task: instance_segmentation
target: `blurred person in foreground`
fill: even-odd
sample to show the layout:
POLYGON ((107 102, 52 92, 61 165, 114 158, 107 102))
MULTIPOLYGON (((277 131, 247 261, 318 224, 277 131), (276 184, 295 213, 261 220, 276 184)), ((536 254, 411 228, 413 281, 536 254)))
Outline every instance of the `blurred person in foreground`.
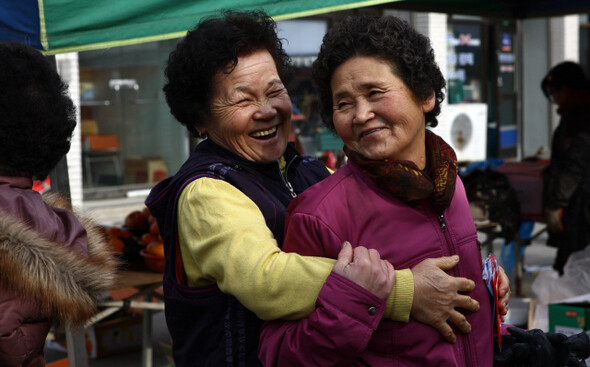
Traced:
POLYGON ((546 97, 558 106, 557 113, 561 116, 558 127, 554 131, 552 139, 550 164, 546 173, 544 192, 544 212, 549 234, 548 244, 558 248, 553 268, 561 274, 571 253, 584 249, 590 240, 590 83, 580 65, 574 62, 566 61, 553 67, 543 79, 541 87, 546 97))
MULTIPOLYGON (((435 127, 444 96, 445 80, 436 63, 429 40, 404 22, 394 17, 357 16, 347 18, 329 30, 324 38, 317 60, 313 63, 312 75, 318 87, 323 122, 343 139, 348 161, 346 165, 293 200, 288 209, 283 250, 307 256, 337 257, 343 240, 375 250, 398 270, 414 268, 424 259, 458 255, 462 261, 448 273, 469 279, 476 285, 469 295, 480 309, 458 309, 454 317, 471 325, 471 333, 457 333, 456 343, 450 343, 435 329, 412 317, 407 323, 385 319, 379 309, 365 307, 366 300, 372 298, 376 304, 387 295, 387 288, 360 296, 361 289, 351 281, 338 289, 327 283, 319 294, 315 312, 301 321, 277 321, 266 323, 261 336, 260 358, 265 366, 479 366, 493 366, 494 330, 490 297, 482 275, 482 258, 476 231, 463 185, 458 175, 455 151, 426 126, 435 127)), ((506 283, 500 302, 508 302, 508 291, 506 283)), ((342 279, 336 273, 334 284, 342 279)), ((411 309, 422 306, 414 302, 411 309)))
POLYGON ((117 264, 108 244, 93 222, 74 214, 67 198, 52 194, 42 195, 32 189, 34 179, 43 180, 69 150, 72 132, 76 124, 75 109, 65 85, 54 68, 41 53, 24 44, 9 42, 0 44, 0 290, 0 366, 45 366, 44 348, 46 338, 52 324, 59 328, 68 323, 76 328, 96 313, 96 302, 101 293, 109 290, 113 285, 117 264))
MULTIPOLYGON (((257 353, 262 319, 300 319, 314 311, 317 296, 327 279, 333 281, 331 274, 337 273, 361 285, 358 296, 379 289, 386 300, 366 299, 366 308, 374 307, 386 318, 403 322, 408 320, 411 308, 415 317, 435 327, 452 342, 456 331, 469 332, 471 325, 454 309, 459 307, 477 310, 477 302, 462 294, 473 289, 472 280, 447 275, 444 271, 455 267, 459 260, 450 256, 425 260, 415 268, 396 271, 378 256, 377 251, 345 246, 339 260, 282 253, 284 218, 288 204, 305 189, 331 175, 325 166, 316 159, 298 154, 292 144, 287 144, 292 106, 286 87, 291 75, 289 60, 277 36, 275 23, 265 13, 224 11, 221 15, 204 20, 189 32, 170 55, 165 73, 167 80, 164 90, 172 115, 196 137, 205 137, 176 174, 155 186, 145 202, 158 222, 165 244, 166 267, 163 282, 167 325, 173 340, 173 353, 176 366, 260 365, 257 353), (453 331, 447 321, 458 326, 453 331)), ((365 314, 364 318, 373 319, 373 315, 365 314)))

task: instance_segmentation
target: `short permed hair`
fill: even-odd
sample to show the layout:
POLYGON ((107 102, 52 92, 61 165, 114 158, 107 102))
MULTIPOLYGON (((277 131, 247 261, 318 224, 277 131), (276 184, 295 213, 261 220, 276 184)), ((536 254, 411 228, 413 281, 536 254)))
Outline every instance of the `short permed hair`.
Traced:
POLYGON ((320 113, 324 122, 331 130, 335 130, 333 120, 333 106, 331 86, 331 78, 336 68, 352 57, 377 57, 389 63, 393 73, 401 79, 417 98, 423 101, 435 94, 435 105, 432 111, 425 114, 426 123, 434 128, 438 123, 436 116, 440 115, 440 105, 444 99, 446 82, 435 60, 434 53, 428 38, 414 30, 409 24, 393 16, 376 16, 363 15, 348 17, 330 29, 324 38, 317 60, 313 63, 312 72, 312 77, 318 89, 320 104, 320 113))
POLYGON ((20 175, 30 175, 35 179, 44 179, 69 150, 72 133, 76 125, 75 107, 69 95, 67 86, 60 77, 55 68, 40 52, 25 44, 14 42, 0 42, 0 174, 11 176, 20 175))
POLYGON ((214 89, 213 80, 217 72, 222 71, 228 74, 232 72, 238 63, 238 58, 260 50, 267 50, 273 58, 280 78, 285 85, 291 80, 292 72, 289 59, 276 32, 276 23, 265 13, 261 11, 237 12, 225 9, 220 16, 204 20, 188 33, 169 56, 165 74, 167 81, 163 89, 172 115, 195 136, 199 136, 195 126, 203 126, 210 112, 210 103, 214 89))

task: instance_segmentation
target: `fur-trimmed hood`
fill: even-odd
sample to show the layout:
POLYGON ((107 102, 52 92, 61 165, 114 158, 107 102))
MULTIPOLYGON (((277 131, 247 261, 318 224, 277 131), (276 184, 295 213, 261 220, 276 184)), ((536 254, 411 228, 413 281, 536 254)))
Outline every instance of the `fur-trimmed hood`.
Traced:
MULTIPOLYGON (((108 291, 112 287, 116 277, 118 263, 105 238, 98 230, 95 223, 91 219, 78 215, 78 219, 86 230, 88 242, 88 257, 46 239, 38 232, 9 213, 0 211, 0 289, 8 289, 13 291, 25 300, 35 303, 40 309, 43 315, 52 319, 56 325, 63 326, 66 321, 75 326, 80 325, 94 315, 98 298, 102 292, 108 291)), ((70 210, 68 201, 54 194, 44 195, 44 200, 49 206, 70 210)))

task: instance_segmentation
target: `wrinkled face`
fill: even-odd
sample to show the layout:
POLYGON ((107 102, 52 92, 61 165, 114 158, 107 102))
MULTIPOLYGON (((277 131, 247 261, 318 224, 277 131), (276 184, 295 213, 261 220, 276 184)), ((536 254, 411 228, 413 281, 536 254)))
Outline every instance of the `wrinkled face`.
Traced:
POLYGON ((211 117, 204 127, 199 129, 201 133, 207 133, 209 138, 219 145, 248 160, 259 162, 264 162, 276 160, 284 153, 290 129, 290 122, 292 107, 289 96, 279 76, 273 59, 268 51, 262 49, 247 56, 239 57, 237 65, 229 75, 219 71, 213 78, 214 91, 211 104, 211 117))
POLYGON ((336 68, 331 79, 331 87, 334 107, 333 118, 335 129, 347 147, 369 159, 377 160, 392 159, 413 161, 419 168, 423 168, 425 164, 425 114, 433 109, 435 104, 434 95, 426 101, 419 101, 401 79, 393 73, 390 64, 376 57, 353 57, 336 68))

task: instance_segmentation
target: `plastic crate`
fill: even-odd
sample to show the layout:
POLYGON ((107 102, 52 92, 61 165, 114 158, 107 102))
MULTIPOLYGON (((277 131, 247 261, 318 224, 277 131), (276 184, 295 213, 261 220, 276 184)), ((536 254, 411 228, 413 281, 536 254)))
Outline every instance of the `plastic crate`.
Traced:
POLYGON ((320 132, 316 132, 315 137, 316 145, 319 151, 337 151, 342 150, 344 144, 340 138, 336 134, 329 130, 323 130, 320 132))

